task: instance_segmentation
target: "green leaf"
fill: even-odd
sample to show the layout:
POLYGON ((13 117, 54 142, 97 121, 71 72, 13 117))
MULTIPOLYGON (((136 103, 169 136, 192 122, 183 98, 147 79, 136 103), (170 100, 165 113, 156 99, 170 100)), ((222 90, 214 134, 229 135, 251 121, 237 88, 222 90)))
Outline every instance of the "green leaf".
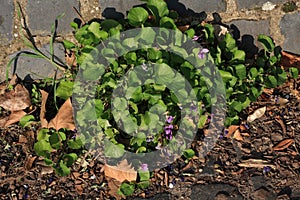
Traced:
POLYGON ((37 136, 37 140, 39 141, 42 140, 49 141, 50 134, 49 136, 48 132, 49 134, 49 129, 45 128, 44 128, 40 130, 39 131, 37 136))
POLYGON ((290 69, 289 67, 289 72, 292 78, 293 77, 295 79, 297 79, 299 74, 298 68, 292 67, 290 69))
POLYGON ((151 12, 155 17, 155 18, 157 21, 164 16, 167 16, 169 13, 168 6, 167 8, 167 3, 163 0, 149 0, 147 4, 147 6, 151 12))
POLYGON ((122 25, 117 21, 112 19, 105 19, 105 20, 101 22, 101 27, 104 31, 108 32, 110 29, 115 28, 116 28, 120 30, 122 29, 122 25))
POLYGON ((143 9, 145 8, 140 7, 137 7, 130 9, 128 15, 129 24, 136 27, 141 25, 144 24, 147 19, 149 14, 148 14, 147 10, 143 9))
POLYGON ((183 154, 186 159, 189 159, 195 156, 195 154, 194 150, 190 149, 186 149, 183 153, 183 154))
POLYGON ((268 88, 273 88, 277 87, 277 80, 275 76, 271 75, 268 76, 264 78, 265 84, 268 88))
POLYGON ((215 39, 214 32, 214 28, 212 24, 206 23, 204 26, 204 30, 205 36, 209 43, 214 43, 214 37, 215 39))
POLYGON ((67 154, 63 156, 64 164, 65 162, 67 167, 71 167, 73 163, 77 160, 78 157, 77 154, 73 153, 69 153, 71 154, 67 154))
POLYGON ((231 80, 233 76, 232 75, 231 73, 223 70, 219 70, 221 76, 224 82, 227 82, 231 80))
POLYGON ((95 110, 97 118, 99 118, 102 114, 104 110, 104 106, 103 102, 99 99, 95 99, 95 110))
POLYGON ((122 156, 123 156, 125 150, 124 149, 124 145, 122 144, 118 144, 116 145, 111 142, 112 141, 105 140, 104 145, 105 148, 104 149, 105 156, 113 158, 118 158, 122 156))
POLYGON ((151 61, 155 61, 161 58, 162 58, 162 52, 159 50, 153 48, 149 48, 147 51, 147 55, 148 59, 153 60, 151 61))
POLYGON ((59 164, 59 168, 55 168, 57 173, 62 176, 66 176, 70 174, 70 172, 71 172, 69 167, 67 167, 65 163, 64 163, 62 159, 59 164))
POLYGON ((79 138, 74 139, 76 140, 72 139, 70 141, 69 139, 67 143, 69 148, 74 149, 79 149, 83 147, 84 145, 83 141, 79 138))
POLYGON ((165 16, 166 17, 161 18, 160 23, 160 27, 166 28, 169 29, 176 29, 176 25, 173 19, 170 18, 165 16))
POLYGON ((249 71, 250 75, 250 78, 253 79, 257 77, 258 75, 258 70, 256 68, 252 67, 252 69, 251 67, 249 71))
POLYGON ((236 76, 241 80, 245 78, 246 78, 246 66, 242 64, 237 65, 233 66, 235 70, 236 76))
POLYGON ((35 119, 33 115, 27 115, 23 116, 20 120, 19 123, 22 128, 30 126, 30 124, 34 122, 35 119))
POLYGON ((122 194, 126 196, 129 196, 133 194, 135 188, 134 184, 127 183, 123 182, 125 183, 122 183, 119 190, 118 191, 119 194, 122 194))
POLYGON ((50 145, 55 149, 59 149, 61 146, 61 140, 59 134, 56 132, 54 132, 54 134, 53 132, 49 138, 50 145))
POLYGON ((63 44, 65 48, 65 49, 69 50, 74 48, 77 46, 75 44, 67 40, 63 40, 63 44))
POLYGON ((140 179, 140 181, 148 181, 150 178, 150 172, 148 171, 138 170, 138 175, 140 179))
POLYGON ((232 62, 244 63, 243 62, 245 61, 245 57, 246 55, 244 51, 242 50, 235 50, 234 52, 233 50, 233 55, 232 62))
POLYGON ((204 128, 204 126, 207 120, 207 115, 201 115, 198 122, 198 128, 200 129, 204 128))
POLYGON ((52 150, 52 148, 49 142, 48 142, 44 140, 41 140, 37 142, 34 145, 34 149, 37 154, 37 155, 45 157, 47 157, 52 150))
POLYGON ((61 98, 65 100, 69 98, 71 96, 72 96, 73 87, 74 83, 73 81, 69 81, 64 80, 60 81, 58 88, 56 90, 56 96, 61 98))
POLYGON ((232 34, 227 33, 226 34, 223 41, 220 44, 220 48, 223 50, 231 51, 232 50, 236 47, 236 43, 235 39, 230 35, 232 34))
POLYGON ((271 37, 261 34, 258 37, 258 41, 262 44, 265 50, 269 52, 273 52, 275 47, 275 45, 271 37))
POLYGON ((154 78, 157 84, 162 84, 162 85, 166 84, 170 84, 172 83, 175 76, 175 74, 171 67, 164 63, 162 63, 162 64, 154 66, 155 74, 154 78))

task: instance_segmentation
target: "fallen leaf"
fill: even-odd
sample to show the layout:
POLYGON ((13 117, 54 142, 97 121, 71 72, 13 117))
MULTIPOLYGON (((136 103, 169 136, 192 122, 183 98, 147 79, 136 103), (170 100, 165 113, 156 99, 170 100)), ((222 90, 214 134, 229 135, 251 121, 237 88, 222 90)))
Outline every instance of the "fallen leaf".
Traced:
POLYGON ((41 104, 40 119, 42 128, 47 128, 48 126, 48 122, 45 117, 46 111, 46 104, 48 97, 49 94, 45 91, 44 90, 40 90, 42 98, 41 104))
POLYGON ((104 169, 104 175, 115 179, 119 181, 120 182, 122 182, 126 180, 129 181, 136 181, 137 176, 137 172, 134 169, 130 164, 129 165, 126 159, 122 161, 116 166, 112 166, 105 164, 104 169))
POLYGON ((228 134, 225 136, 228 138, 230 138, 232 135, 239 127, 238 125, 232 125, 228 127, 228 134))
POLYGON ((242 137, 240 132, 238 128, 234 133, 233 136, 233 138, 239 141, 244 141, 243 137, 242 137))
POLYGON ((263 108, 260 108, 254 111, 254 113, 248 116, 247 121, 248 122, 250 123, 257 119, 262 117, 264 114, 266 110, 266 107, 261 107, 263 108))
POLYGON ((5 127, 6 127, 17 122, 19 122, 21 118, 27 114, 27 113, 22 110, 18 111, 16 111, 11 113, 8 118, 4 126, 5 127))
POLYGON ((118 189, 120 188, 121 184, 122 183, 114 179, 110 178, 106 178, 107 180, 109 189, 110 189, 108 193, 109 193, 109 195, 114 197, 118 200, 121 200, 122 198, 125 199, 125 196, 123 195, 118 194, 118 189))
POLYGON ((28 141, 26 137, 22 135, 19 135, 19 138, 18 143, 27 143, 28 141))
POLYGON ((75 128, 75 126, 73 118, 73 109, 70 98, 65 101, 65 102, 60 108, 58 111, 57 115, 49 122, 48 127, 49 128, 54 128, 58 131, 61 128, 66 128, 70 130, 74 130, 75 128))
POLYGON ((17 84, 14 89, 4 93, 0 95, 0 106, 4 108, 6 110, 13 111, 17 111, 22 110, 30 106, 31 105, 31 101, 30 96, 28 91, 25 87, 20 84, 17 84))
POLYGON ((283 150, 289 147, 294 141, 293 139, 286 139, 280 142, 274 147, 273 148, 274 151, 278 151, 283 150))

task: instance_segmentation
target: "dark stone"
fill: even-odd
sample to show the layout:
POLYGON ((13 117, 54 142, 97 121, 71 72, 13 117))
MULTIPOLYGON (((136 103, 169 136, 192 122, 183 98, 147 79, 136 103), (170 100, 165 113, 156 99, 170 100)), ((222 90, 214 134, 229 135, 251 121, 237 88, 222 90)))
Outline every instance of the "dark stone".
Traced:
POLYGON ((5 1, 1 1, 0 4, 0 44, 4 44, 11 40, 12 40, 13 22, 13 16, 14 8, 13 1, 11 0, 7 0, 5 1))
MULTIPOLYGON (((40 58, 33 58, 24 56, 24 54, 20 54, 20 52, 19 52, 9 56, 12 58, 17 55, 19 55, 16 64, 11 66, 11 71, 12 73, 16 73, 21 79, 41 79, 54 76, 56 68, 48 61, 44 59, 40 58)), ((54 47, 54 55, 58 58, 54 60, 63 62, 64 60, 64 48, 62 44, 55 44, 54 47)), ((50 49, 49 45, 44 46, 46 47, 40 48, 42 52, 49 56, 49 49, 50 49)), ((23 50, 29 52, 27 51, 32 52, 32 50, 23 50)))
POLYGON ((65 1, 57 0, 49 0, 45 1, 39 0, 34 1, 28 1, 27 9, 29 25, 30 29, 35 33, 39 31, 46 34, 50 34, 52 25, 55 21, 56 17, 64 13, 66 14, 58 20, 57 33, 67 33, 71 31, 70 22, 74 21, 74 18, 78 17, 72 7, 79 9, 79 0, 63 0, 65 1))
MULTIPOLYGON (((202 11, 211 12, 224 12, 226 9, 226 1, 224 0, 212 0, 208 1, 200 0, 166 0, 169 9, 172 10, 176 10, 180 15, 184 16, 196 13, 201 13, 202 11)), ((106 18, 120 19, 126 17, 127 11, 128 11, 134 6, 145 4, 144 2, 137 0, 99 0, 100 6, 103 9, 102 16, 106 18)))
POLYGON ((300 54, 300 46, 299 48, 300 40, 300 12, 296 12, 296 13, 289 14, 285 14, 281 20, 280 25, 281 31, 285 38, 284 44, 283 47, 284 50, 298 54, 300 54))

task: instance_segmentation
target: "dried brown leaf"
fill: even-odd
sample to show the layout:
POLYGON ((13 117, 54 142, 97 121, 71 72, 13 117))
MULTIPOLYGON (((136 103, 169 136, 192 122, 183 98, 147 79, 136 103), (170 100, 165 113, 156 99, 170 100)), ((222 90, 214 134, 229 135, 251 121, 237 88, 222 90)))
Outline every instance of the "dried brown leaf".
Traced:
POLYGON ((105 164, 104 168, 104 172, 105 176, 113 178, 119 181, 120 182, 122 182, 126 180, 129 181, 136 181, 137 176, 137 172, 134 169, 130 164, 128 164, 127 160, 123 160, 116 166, 112 166, 105 164))
POLYGON ((48 97, 49 94, 45 91, 44 90, 40 90, 42 98, 41 104, 40 119, 42 128, 47 128, 48 126, 48 122, 45 117, 46 111, 46 104, 48 97))
POLYGON ((232 125, 228 127, 228 134, 225 136, 228 138, 230 138, 233 133, 240 127, 236 125, 232 125))
POLYGON ((248 123, 252 122, 257 119, 262 117, 264 114, 266 110, 266 107, 261 107, 263 108, 260 108, 254 111, 253 114, 249 115, 247 119, 247 122, 250 122, 248 123))
POLYGON ((240 132, 238 129, 234 132, 233 137, 233 138, 239 141, 244 141, 243 137, 242 137, 240 132))
POLYGON ((292 144, 293 144, 294 140, 295 139, 286 139, 280 142, 274 147, 273 148, 274 151, 278 151, 283 150, 287 148, 292 144))
POLYGON ((5 127, 9 126, 10 125, 20 121, 21 118, 27 114, 27 113, 21 110, 20 111, 16 111, 11 113, 6 122, 4 126, 5 127))
POLYGON ((25 87, 20 84, 17 84, 14 89, 4 93, 0 95, 0 106, 2 107, 6 110, 13 111, 17 111, 22 110, 30 106, 31 104, 30 96, 28 91, 25 87))
POLYGON ((58 111, 57 115, 49 122, 48 127, 49 128, 53 128, 57 130, 57 131, 61 128, 65 128, 70 130, 74 130, 75 128, 74 120, 73 119, 73 109, 70 98, 65 101, 65 102, 60 108, 58 111))
POLYGON ((109 195, 114 197, 118 200, 122 200, 121 199, 126 197, 123 195, 119 195, 118 192, 117 192, 121 185, 121 182, 118 181, 114 179, 110 178, 106 178, 108 183, 108 186, 110 190, 109 191, 109 195))

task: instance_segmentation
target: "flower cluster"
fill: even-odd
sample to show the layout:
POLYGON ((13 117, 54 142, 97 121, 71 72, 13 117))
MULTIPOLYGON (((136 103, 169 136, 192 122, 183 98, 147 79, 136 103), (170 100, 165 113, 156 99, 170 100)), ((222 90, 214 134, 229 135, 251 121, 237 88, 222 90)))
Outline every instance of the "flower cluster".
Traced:
POLYGON ((168 123, 164 128, 165 133, 166 135, 166 139, 171 140, 172 140, 172 132, 174 128, 172 124, 171 124, 174 118, 173 116, 169 116, 166 121, 168 123))

